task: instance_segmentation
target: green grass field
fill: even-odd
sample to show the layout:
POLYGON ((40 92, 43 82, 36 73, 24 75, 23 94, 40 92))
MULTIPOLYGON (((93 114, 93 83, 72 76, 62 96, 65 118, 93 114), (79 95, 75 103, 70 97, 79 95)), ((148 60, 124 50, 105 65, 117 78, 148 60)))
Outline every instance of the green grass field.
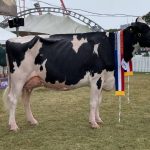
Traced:
POLYGON ((3 108, 2 97, 3 90, 0 91, 0 150, 150 150, 150 74, 136 74, 130 78, 130 104, 128 104, 126 97, 122 97, 122 110, 121 121, 122 122, 118 123, 118 98, 114 96, 114 91, 108 92, 103 92, 103 101, 100 110, 101 116, 104 122, 103 126, 98 129, 91 129, 88 123, 89 105, 89 89, 90 88, 86 87, 64 92, 60 91, 54 91, 47 89, 41 88, 34 91, 31 98, 32 108, 35 118, 39 121, 39 125, 34 127, 28 124, 25 119, 24 111, 23 106, 21 101, 19 101, 17 109, 16 119, 20 129, 17 133, 11 132, 8 129, 7 123, 8 119, 8 115, 3 108))

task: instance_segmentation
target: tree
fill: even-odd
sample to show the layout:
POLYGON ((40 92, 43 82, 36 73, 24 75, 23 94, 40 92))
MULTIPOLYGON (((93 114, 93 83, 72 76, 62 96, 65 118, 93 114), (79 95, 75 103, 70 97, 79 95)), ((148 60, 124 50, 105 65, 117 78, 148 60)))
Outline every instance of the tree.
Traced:
POLYGON ((105 31, 109 32, 115 32, 120 30, 118 29, 109 29, 105 31))

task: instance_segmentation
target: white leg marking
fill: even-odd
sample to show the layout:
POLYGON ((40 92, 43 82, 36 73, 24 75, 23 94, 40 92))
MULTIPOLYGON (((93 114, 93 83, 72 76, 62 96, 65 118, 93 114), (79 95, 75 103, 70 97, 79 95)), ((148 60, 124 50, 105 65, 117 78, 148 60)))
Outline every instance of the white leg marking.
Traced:
POLYGON ((7 100, 8 104, 9 116, 9 122, 10 130, 15 131, 19 130, 18 129, 18 127, 16 123, 15 116, 16 107, 17 103, 17 99, 20 95, 23 87, 23 83, 21 82, 20 82, 16 85, 15 83, 11 83, 11 87, 10 90, 8 94, 7 100))
POLYGON ((26 115, 27 121, 28 121, 33 125, 37 125, 38 123, 38 122, 34 117, 31 110, 30 104, 30 100, 31 92, 33 92, 26 89, 23 89, 22 98, 24 105, 26 115))
POLYGON ((99 103, 99 98, 101 91, 102 88, 98 89, 97 82, 101 76, 102 74, 101 75, 97 74, 95 74, 93 78, 92 76, 90 81, 91 83, 91 87, 90 102, 90 109, 89 122, 91 123, 91 127, 94 128, 99 128, 99 126, 96 121, 98 121, 95 119, 97 119, 96 117, 98 105, 99 103))
MULTIPOLYGON (((18 127, 15 120, 15 114, 17 102, 17 98, 21 95, 22 91, 24 85, 26 80, 25 81, 25 76, 23 76, 23 74, 21 79, 23 79, 19 81, 17 77, 18 76, 15 76, 15 73, 14 76, 11 76, 11 84, 10 82, 11 87, 9 92, 8 95, 8 99, 7 103, 8 102, 9 118, 9 122, 10 130, 15 131, 19 130, 18 129, 18 127), (12 78, 15 77, 17 78, 12 78), (19 83, 16 83, 17 82, 19 83)), ((32 118, 34 117, 30 114, 33 112, 29 112, 30 110, 30 106, 27 100, 26 105, 27 113, 29 121, 33 123, 33 124, 37 124, 37 121, 32 118)))
POLYGON ((13 94, 11 92, 8 96, 9 101, 8 102, 9 107, 8 105, 9 113, 9 124, 10 130, 15 131, 19 130, 18 129, 18 127, 16 123, 15 116, 15 112, 16 108, 17 100, 13 94))
POLYGON ((100 93, 98 102, 96 110, 95 118, 97 123, 99 124, 103 123, 102 119, 100 118, 99 111, 99 107, 101 103, 102 99, 102 90, 100 93))

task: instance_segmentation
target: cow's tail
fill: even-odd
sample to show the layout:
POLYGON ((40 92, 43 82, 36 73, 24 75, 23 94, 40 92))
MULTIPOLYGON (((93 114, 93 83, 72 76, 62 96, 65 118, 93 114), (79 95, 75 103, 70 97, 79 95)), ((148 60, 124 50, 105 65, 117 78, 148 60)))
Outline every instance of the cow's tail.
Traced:
POLYGON ((11 78, 10 73, 10 69, 8 60, 8 56, 6 52, 6 55, 7 66, 8 74, 8 85, 3 94, 3 100, 5 109, 8 110, 9 106, 8 95, 10 90, 11 84, 10 82, 11 78))

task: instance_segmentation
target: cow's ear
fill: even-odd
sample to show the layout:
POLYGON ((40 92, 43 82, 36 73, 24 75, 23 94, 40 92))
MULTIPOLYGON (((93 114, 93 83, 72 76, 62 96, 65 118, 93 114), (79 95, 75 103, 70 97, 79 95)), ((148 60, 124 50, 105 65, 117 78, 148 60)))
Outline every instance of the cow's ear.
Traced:
POLYGON ((146 24, 145 20, 141 17, 137 17, 139 18, 136 18, 136 22, 145 23, 146 24))

